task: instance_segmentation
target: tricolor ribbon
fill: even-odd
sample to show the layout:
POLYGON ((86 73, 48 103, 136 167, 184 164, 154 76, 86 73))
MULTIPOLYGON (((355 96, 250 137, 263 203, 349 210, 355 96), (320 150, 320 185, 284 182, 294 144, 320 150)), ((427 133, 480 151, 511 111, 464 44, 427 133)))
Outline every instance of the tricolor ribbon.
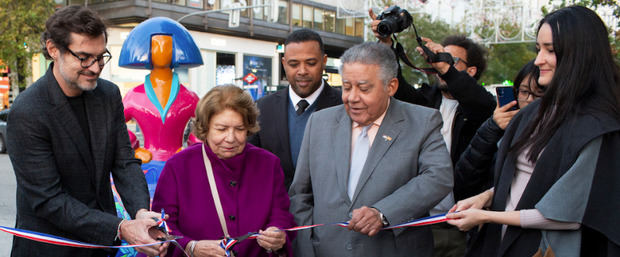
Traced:
POLYGON ((174 239, 166 240, 159 242, 147 244, 134 244, 130 245, 110 246, 94 244, 86 243, 78 241, 55 236, 43 233, 20 229, 0 226, 0 231, 6 232, 15 236, 24 238, 36 241, 55 245, 64 246, 83 248, 99 249, 104 248, 116 248, 118 249, 123 248, 144 247, 148 246, 157 245, 167 242, 175 241, 174 239))
MULTIPOLYGON (((423 226, 435 224, 444 222, 448 220, 446 217, 447 213, 437 215, 418 219, 417 219, 403 223, 383 228, 383 230, 395 229, 399 228, 410 227, 423 226)), ((257 238, 260 234, 256 232, 251 232, 245 235, 235 238, 224 239, 219 245, 226 251, 227 256, 230 256, 230 251, 234 246, 236 244, 248 238, 253 239, 257 238)), ((335 223, 321 224, 317 224, 300 226, 284 229, 280 229, 280 231, 288 231, 288 232, 308 229, 316 227, 333 225, 345 228, 347 228, 350 222, 337 222, 335 223)))
MULTIPOLYGON (((170 230, 166 223, 164 210, 162 208, 161 215, 161 219, 157 221, 157 228, 166 234, 166 238, 158 239, 162 241, 155 243, 112 246, 101 245, 86 243, 42 233, 19 229, 0 226, 0 231, 12 234, 16 236, 40 242, 62 246, 76 247, 81 248, 93 248, 97 249, 104 248, 124 248, 143 247, 161 244, 167 242, 171 242, 181 249, 186 256, 188 255, 176 241, 179 237, 169 235, 170 230)), ((448 220, 446 217, 447 213, 418 219, 416 219, 408 222, 386 227, 383 230, 430 225, 444 222, 448 220)), ((220 243, 220 247, 225 250, 227 256, 230 256, 233 248, 236 244, 246 239, 256 239, 260 234, 256 232, 251 232, 236 238, 229 238, 223 239, 220 243)), ((285 229, 281 229, 281 231, 296 231, 308 229, 316 227, 333 225, 345 228, 348 227, 349 222, 336 222, 338 223, 319 224, 299 226, 285 229)))

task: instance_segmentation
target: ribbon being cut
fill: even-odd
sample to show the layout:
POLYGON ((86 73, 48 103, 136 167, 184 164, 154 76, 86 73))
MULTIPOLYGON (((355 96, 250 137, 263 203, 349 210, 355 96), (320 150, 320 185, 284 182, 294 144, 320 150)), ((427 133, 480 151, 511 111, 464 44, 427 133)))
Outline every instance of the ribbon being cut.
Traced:
MULTIPOLYGON (((64 246, 87 248, 127 248, 149 246, 169 242, 182 249, 184 249, 175 241, 181 237, 170 235, 170 231, 165 221, 165 214, 163 208, 161 217, 157 222, 158 229, 166 234, 166 238, 158 238, 162 242, 148 244, 134 245, 106 246, 86 243, 64 238, 36 232, 0 226, 0 231, 12 234, 15 236, 21 237, 40 242, 64 246)), ((429 225, 447 221, 446 213, 414 220, 408 222, 386 227, 383 230, 429 225)), ((220 245, 226 252, 229 257, 233 248, 236 244, 246 239, 256 239, 260 234, 254 231, 242 236, 234 238, 226 238, 221 241, 220 245)), ((284 229, 281 231, 295 231, 313 228, 315 227, 336 225, 345 228, 349 225, 347 221, 327 224, 319 224, 300 226, 284 229)), ((187 256, 191 256, 184 251, 182 252, 187 256)))

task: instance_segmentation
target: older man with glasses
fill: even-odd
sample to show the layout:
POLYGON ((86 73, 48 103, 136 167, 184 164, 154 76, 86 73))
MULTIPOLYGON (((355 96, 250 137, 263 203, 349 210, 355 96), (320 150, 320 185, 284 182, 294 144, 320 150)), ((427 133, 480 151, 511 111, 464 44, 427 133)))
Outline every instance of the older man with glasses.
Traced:
MULTIPOLYGON (((11 108, 7 130, 7 145, 17 180, 17 210, 16 227, 95 244, 108 245, 120 244, 120 238, 131 244, 146 244, 159 242, 154 238, 164 235, 153 230, 157 223, 153 218, 160 215, 149 211, 149 196, 144 175, 140 168, 140 162, 134 158, 123 116, 123 107, 118 87, 110 82, 99 78, 101 70, 112 57, 106 47, 107 37, 106 26, 95 13, 81 6, 69 6, 59 10, 48 19, 42 38, 44 56, 53 61, 44 76, 19 95, 11 108), (110 182, 111 175, 126 208, 134 220, 123 220, 117 217, 110 182)), ((58 246, 14 237, 11 256, 107 256, 115 254, 113 250, 89 249, 58 246)), ((151 256, 163 254, 168 245, 156 245, 137 249, 151 256)))

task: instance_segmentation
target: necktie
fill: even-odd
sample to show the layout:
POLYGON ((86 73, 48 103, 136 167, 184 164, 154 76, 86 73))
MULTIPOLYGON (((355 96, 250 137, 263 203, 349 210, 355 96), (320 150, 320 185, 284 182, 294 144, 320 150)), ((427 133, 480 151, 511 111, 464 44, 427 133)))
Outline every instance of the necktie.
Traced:
POLYGON ((350 199, 352 200, 357 185, 365 163, 369 150, 369 141, 367 133, 369 128, 373 124, 363 127, 361 132, 357 137, 351 160, 349 177, 348 184, 348 190, 347 192, 350 199))
POLYGON ((299 115, 301 115, 306 109, 309 105, 309 104, 305 99, 301 99, 297 104, 298 109, 296 110, 296 114, 299 115))

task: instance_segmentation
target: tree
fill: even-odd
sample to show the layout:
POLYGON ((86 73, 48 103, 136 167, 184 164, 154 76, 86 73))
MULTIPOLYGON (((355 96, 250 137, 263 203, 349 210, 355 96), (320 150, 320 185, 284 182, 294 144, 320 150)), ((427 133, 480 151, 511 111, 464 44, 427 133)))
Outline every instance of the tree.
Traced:
POLYGON ((568 3, 567 0, 562 0, 558 2, 557 0, 549 0, 548 4, 549 8, 543 6, 542 11, 544 15, 545 15, 551 11, 565 7, 569 5, 579 5, 591 8, 591 9, 595 10, 599 8, 605 8, 603 7, 611 8, 612 14, 616 19, 617 23, 614 30, 613 24, 606 24, 608 27, 610 44, 617 63, 620 64, 620 4, 618 4, 617 0, 572 0, 568 3))
POLYGON ((33 54, 41 52, 40 37, 45 28, 45 22, 54 10, 54 3, 50 0, 22 0, 18 1, 10 0, 0 0, 0 35, 0 58, 10 69, 9 77, 11 82, 11 89, 13 92, 13 96, 16 96, 20 88, 26 88, 26 78, 30 76, 31 72, 31 61, 33 54))
MULTIPOLYGON (((431 16, 427 14, 417 13, 412 13, 413 21, 420 37, 424 37, 429 38, 436 42, 441 42, 445 36, 456 34, 464 34, 457 29, 451 27, 446 23, 440 20, 432 20, 431 16)), ((402 44, 406 54, 411 62, 417 67, 431 67, 415 49, 418 45, 413 27, 411 27, 396 35, 399 42, 402 44)), ((410 84, 417 84, 433 82, 435 78, 427 75, 406 65, 401 60, 401 66, 403 75, 410 84)), ((375 39, 371 31, 369 38, 375 39)))
POLYGON ((506 80, 513 80, 513 79, 521 68, 528 62, 535 58, 536 54, 533 43, 512 43, 508 44, 496 44, 492 45, 488 48, 487 69, 483 74, 480 81, 485 83, 485 85, 498 84, 506 80))

